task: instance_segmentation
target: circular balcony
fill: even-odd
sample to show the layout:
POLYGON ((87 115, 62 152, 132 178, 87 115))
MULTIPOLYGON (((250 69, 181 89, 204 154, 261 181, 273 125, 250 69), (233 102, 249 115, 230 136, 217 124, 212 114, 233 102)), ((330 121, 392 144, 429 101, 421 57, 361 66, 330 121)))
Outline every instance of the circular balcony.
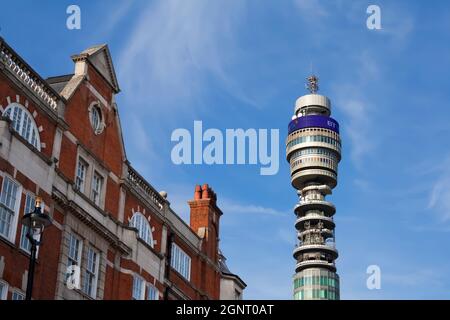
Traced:
POLYGON ((308 214, 308 215, 297 219, 295 223, 295 228, 298 230, 304 229, 304 223, 308 221, 315 223, 319 222, 317 221, 322 221, 324 225, 324 227, 329 229, 333 229, 335 228, 335 224, 332 218, 321 215, 315 214, 308 214))
POLYGON ((291 175, 299 170, 303 170, 309 168, 317 168, 325 170, 330 170, 335 173, 337 173, 338 167, 338 163, 335 159, 322 155, 311 155, 291 159, 290 164, 291 175))
POLYGON ((307 260, 299 262, 296 265, 295 272, 299 272, 307 268, 315 268, 313 267, 322 268, 326 268, 330 270, 331 271, 336 272, 336 268, 335 263, 322 260, 307 260))
POLYGON ((298 246, 294 249, 293 254, 294 258, 297 259, 297 257, 300 253, 311 252, 311 251, 315 252, 319 252, 321 251, 330 253, 333 257, 335 260, 338 256, 338 251, 332 246, 324 244, 309 244, 307 245, 302 245, 298 246))
POLYGON ((316 169, 306 169, 295 172, 297 173, 292 174, 291 181, 292 186, 297 189, 303 189, 307 183, 312 182, 320 183, 325 184, 332 188, 336 187, 337 183, 337 175, 331 171, 320 169, 314 168, 316 169))
POLYGON ((333 231, 332 229, 324 228, 318 229, 313 227, 310 229, 304 230, 297 232, 297 235, 299 239, 303 236, 310 233, 321 233, 325 239, 328 238, 333 237, 333 231))
POLYGON ((303 201, 299 203, 295 206, 294 212, 299 216, 304 216, 308 211, 313 210, 321 211, 323 212, 325 216, 330 217, 334 215, 336 211, 335 205, 330 202, 323 200, 306 200, 308 201, 303 201))
POLYGON ((307 187, 306 187, 302 189, 302 192, 304 192, 316 190, 323 194, 324 195, 330 195, 332 192, 331 188, 329 186, 325 185, 312 185, 307 187))
POLYGON ((288 143, 286 147, 286 159, 289 161, 293 154, 297 151, 301 149, 312 148, 323 148, 332 150, 332 151, 336 152, 337 158, 340 162, 341 158, 341 146, 325 142, 301 142, 290 144, 290 141, 296 139, 288 139, 288 143))

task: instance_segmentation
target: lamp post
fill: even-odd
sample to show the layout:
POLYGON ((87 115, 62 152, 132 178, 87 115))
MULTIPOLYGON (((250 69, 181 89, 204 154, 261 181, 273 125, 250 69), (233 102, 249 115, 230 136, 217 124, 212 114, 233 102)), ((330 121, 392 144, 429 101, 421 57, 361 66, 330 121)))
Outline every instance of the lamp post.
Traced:
POLYGON ((35 208, 33 212, 28 213, 23 216, 22 220, 22 224, 28 228, 27 235, 26 235, 29 240, 31 245, 30 256, 26 294, 25 300, 31 300, 32 294, 33 285, 34 277, 34 272, 36 260, 36 254, 37 248, 40 244, 42 235, 44 228, 52 224, 51 218, 43 212, 41 206, 42 200, 40 197, 36 197, 35 204, 35 208))

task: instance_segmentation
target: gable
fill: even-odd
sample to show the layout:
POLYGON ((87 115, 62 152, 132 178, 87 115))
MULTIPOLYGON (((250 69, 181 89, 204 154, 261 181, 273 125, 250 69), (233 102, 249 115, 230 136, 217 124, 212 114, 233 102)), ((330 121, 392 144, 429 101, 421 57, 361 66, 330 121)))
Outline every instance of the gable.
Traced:
POLYGON ((88 58, 89 61, 105 79, 112 87, 117 94, 120 91, 110 53, 107 45, 100 45, 102 46, 93 47, 84 51, 83 53, 87 53, 89 55, 88 58))

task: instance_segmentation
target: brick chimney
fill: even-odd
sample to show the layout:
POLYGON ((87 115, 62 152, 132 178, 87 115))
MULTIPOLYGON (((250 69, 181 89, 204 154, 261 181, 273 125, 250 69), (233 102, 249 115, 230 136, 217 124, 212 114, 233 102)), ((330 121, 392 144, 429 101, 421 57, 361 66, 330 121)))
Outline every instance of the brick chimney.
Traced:
POLYGON ((204 240, 203 245, 203 249, 207 256, 215 262, 217 263, 218 259, 219 224, 219 219, 223 212, 218 208, 216 203, 217 199, 215 192, 206 184, 202 185, 204 186, 196 185, 193 200, 188 201, 190 208, 190 227, 198 236, 204 240))

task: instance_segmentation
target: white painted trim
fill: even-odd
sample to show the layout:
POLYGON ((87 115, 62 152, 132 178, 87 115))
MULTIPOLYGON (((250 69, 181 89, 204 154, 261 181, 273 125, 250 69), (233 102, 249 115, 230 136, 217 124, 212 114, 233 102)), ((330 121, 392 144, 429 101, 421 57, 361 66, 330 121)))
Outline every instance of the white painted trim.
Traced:
POLYGON ((12 298, 15 293, 23 296, 23 299, 22 300, 26 299, 25 298, 25 294, 22 290, 17 288, 14 288, 10 291, 12 292, 11 299, 12 300, 13 300, 12 298))
MULTIPOLYGON (((41 152, 41 148, 45 148, 45 143, 41 143, 40 132, 38 128, 39 127, 35 119, 34 113, 36 113, 36 111, 34 111, 32 115, 29 110, 21 104, 18 102, 12 102, 14 103, 10 103, 5 109, 5 113, 8 109, 11 109, 18 108, 22 110, 23 114, 20 124, 20 126, 19 130, 13 130, 16 132, 30 144, 32 144, 31 140, 32 134, 35 128, 36 130, 36 143, 37 147, 33 145, 33 147, 36 147, 41 152), (29 139, 24 138, 21 133, 23 126, 25 117, 23 116, 27 116, 29 118, 31 122, 30 135, 29 139)), ((9 118, 12 120, 13 116, 13 110, 11 110, 9 118)))
POLYGON ((110 173, 109 171, 109 176, 113 181, 114 182, 117 184, 120 184, 120 178, 111 171, 110 173))
POLYGON ((145 296, 146 291, 147 283, 144 278, 139 275, 135 273, 133 273, 133 278, 132 295, 132 299, 134 299, 133 295, 134 293, 134 282, 135 278, 141 280, 141 286, 140 299, 137 300, 145 300, 146 297, 145 296))
POLYGON ((99 99, 102 104, 109 109, 110 107, 108 103, 104 97, 88 82, 86 82, 86 86, 97 99, 99 99))
POLYGON ((17 181, 7 174, 5 173, 4 177, 3 175, 2 188, 0 193, 0 197, 3 192, 5 184, 6 178, 10 179, 10 180, 18 186, 16 197, 16 201, 14 209, 14 216, 13 220, 11 224, 11 229, 9 233, 9 237, 8 238, 0 234, 0 238, 1 237, 14 244, 15 244, 15 242, 18 226, 18 218, 20 211, 20 206, 22 194, 22 185, 17 181))
POLYGON ((2 294, 0 296, 0 300, 7 300, 7 297, 9 289, 9 285, 6 281, 2 280, 0 280, 0 285, 1 283, 4 287, 3 288, 2 294))
POLYGON ((78 142, 77 138, 69 131, 65 130, 67 131, 64 131, 64 136, 66 136, 73 144, 77 144, 78 142))

